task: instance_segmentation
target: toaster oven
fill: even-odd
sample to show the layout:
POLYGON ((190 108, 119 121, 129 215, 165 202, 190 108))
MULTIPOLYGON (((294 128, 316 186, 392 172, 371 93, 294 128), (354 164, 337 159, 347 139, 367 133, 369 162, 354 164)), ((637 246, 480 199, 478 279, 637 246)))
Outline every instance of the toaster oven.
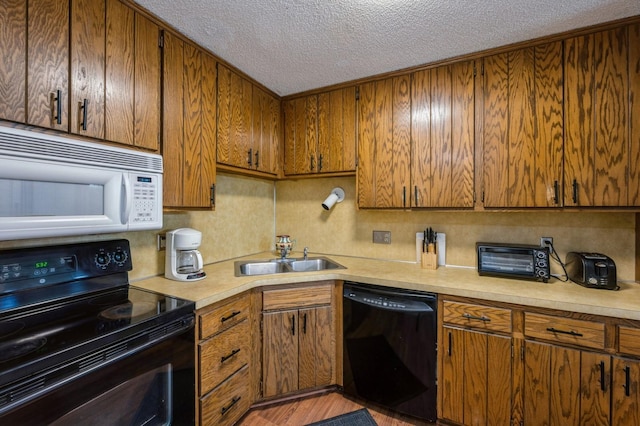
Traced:
POLYGON ((479 275, 483 275, 548 282, 550 275, 549 248, 532 245, 476 242, 477 256, 477 268, 479 275))

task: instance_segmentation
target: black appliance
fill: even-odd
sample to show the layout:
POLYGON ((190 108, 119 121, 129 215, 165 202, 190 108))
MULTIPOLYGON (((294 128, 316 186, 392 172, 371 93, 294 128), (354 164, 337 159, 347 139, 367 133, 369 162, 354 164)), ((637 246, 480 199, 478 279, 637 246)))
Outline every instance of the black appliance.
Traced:
POLYGON ((519 244, 512 244, 476 242, 477 258, 477 269, 480 276, 494 276, 498 277, 533 280, 547 282, 550 278, 550 263, 549 259, 550 255, 548 247, 542 247, 533 245, 519 244))
POLYGON ((435 294, 414 291, 393 289, 350 282, 345 282, 343 304, 343 384, 345 393, 389 408, 393 410, 429 421, 436 421, 436 393, 437 298, 435 294))
POLYGON ((194 315, 195 303, 128 286, 128 273, 132 268, 130 247, 127 240, 107 241, 0 251, 0 424, 23 425, 48 425, 107 424, 130 425, 192 424, 195 420, 194 315))
POLYGON ((565 266, 568 278, 572 281, 585 287, 603 289, 618 290, 617 281, 616 266, 613 260, 607 256, 599 253, 569 252, 566 257, 565 266))

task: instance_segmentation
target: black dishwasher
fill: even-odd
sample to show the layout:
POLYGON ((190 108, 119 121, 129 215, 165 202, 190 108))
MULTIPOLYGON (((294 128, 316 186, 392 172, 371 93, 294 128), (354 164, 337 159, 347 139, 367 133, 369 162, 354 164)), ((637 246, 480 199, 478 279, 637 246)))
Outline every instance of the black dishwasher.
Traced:
POLYGON ((343 314, 343 383, 345 393, 389 408, 396 411, 430 421, 436 421, 436 393, 437 295, 430 293, 396 289, 350 282, 344 283, 343 314))

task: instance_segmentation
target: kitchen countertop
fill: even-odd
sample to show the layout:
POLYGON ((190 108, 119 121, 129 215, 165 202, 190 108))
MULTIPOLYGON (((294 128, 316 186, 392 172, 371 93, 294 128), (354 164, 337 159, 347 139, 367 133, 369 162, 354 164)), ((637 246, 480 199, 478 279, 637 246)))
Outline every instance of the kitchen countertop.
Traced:
MULTIPOLYGON (((619 282, 620 290, 614 291, 585 288, 574 283, 551 279, 549 283, 479 276, 474 268, 441 266, 436 270, 427 270, 414 263, 329 255, 327 257, 347 268, 312 272, 293 272, 280 274, 234 277, 234 261, 239 260, 261 260, 274 258, 271 252, 205 265, 206 279, 194 282, 177 282, 159 276, 130 282, 134 286, 193 301, 198 309, 256 287, 327 280, 346 280, 399 288, 434 292, 439 294, 468 297, 480 299, 628 319, 640 320, 640 282, 619 282)), ((302 257, 295 252, 291 257, 302 257)))

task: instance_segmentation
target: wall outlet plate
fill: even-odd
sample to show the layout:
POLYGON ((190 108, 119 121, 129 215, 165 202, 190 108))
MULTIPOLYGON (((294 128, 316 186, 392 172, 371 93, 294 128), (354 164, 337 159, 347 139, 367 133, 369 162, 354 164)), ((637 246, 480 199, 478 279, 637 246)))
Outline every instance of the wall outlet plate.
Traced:
POLYGON ((543 247, 547 247, 549 248, 549 252, 550 254, 553 253, 553 238, 551 237, 541 237, 540 240, 540 246, 543 247))
POLYGON ((378 231, 374 230, 373 233, 373 243, 376 244, 391 244, 391 232, 389 231, 378 231))

